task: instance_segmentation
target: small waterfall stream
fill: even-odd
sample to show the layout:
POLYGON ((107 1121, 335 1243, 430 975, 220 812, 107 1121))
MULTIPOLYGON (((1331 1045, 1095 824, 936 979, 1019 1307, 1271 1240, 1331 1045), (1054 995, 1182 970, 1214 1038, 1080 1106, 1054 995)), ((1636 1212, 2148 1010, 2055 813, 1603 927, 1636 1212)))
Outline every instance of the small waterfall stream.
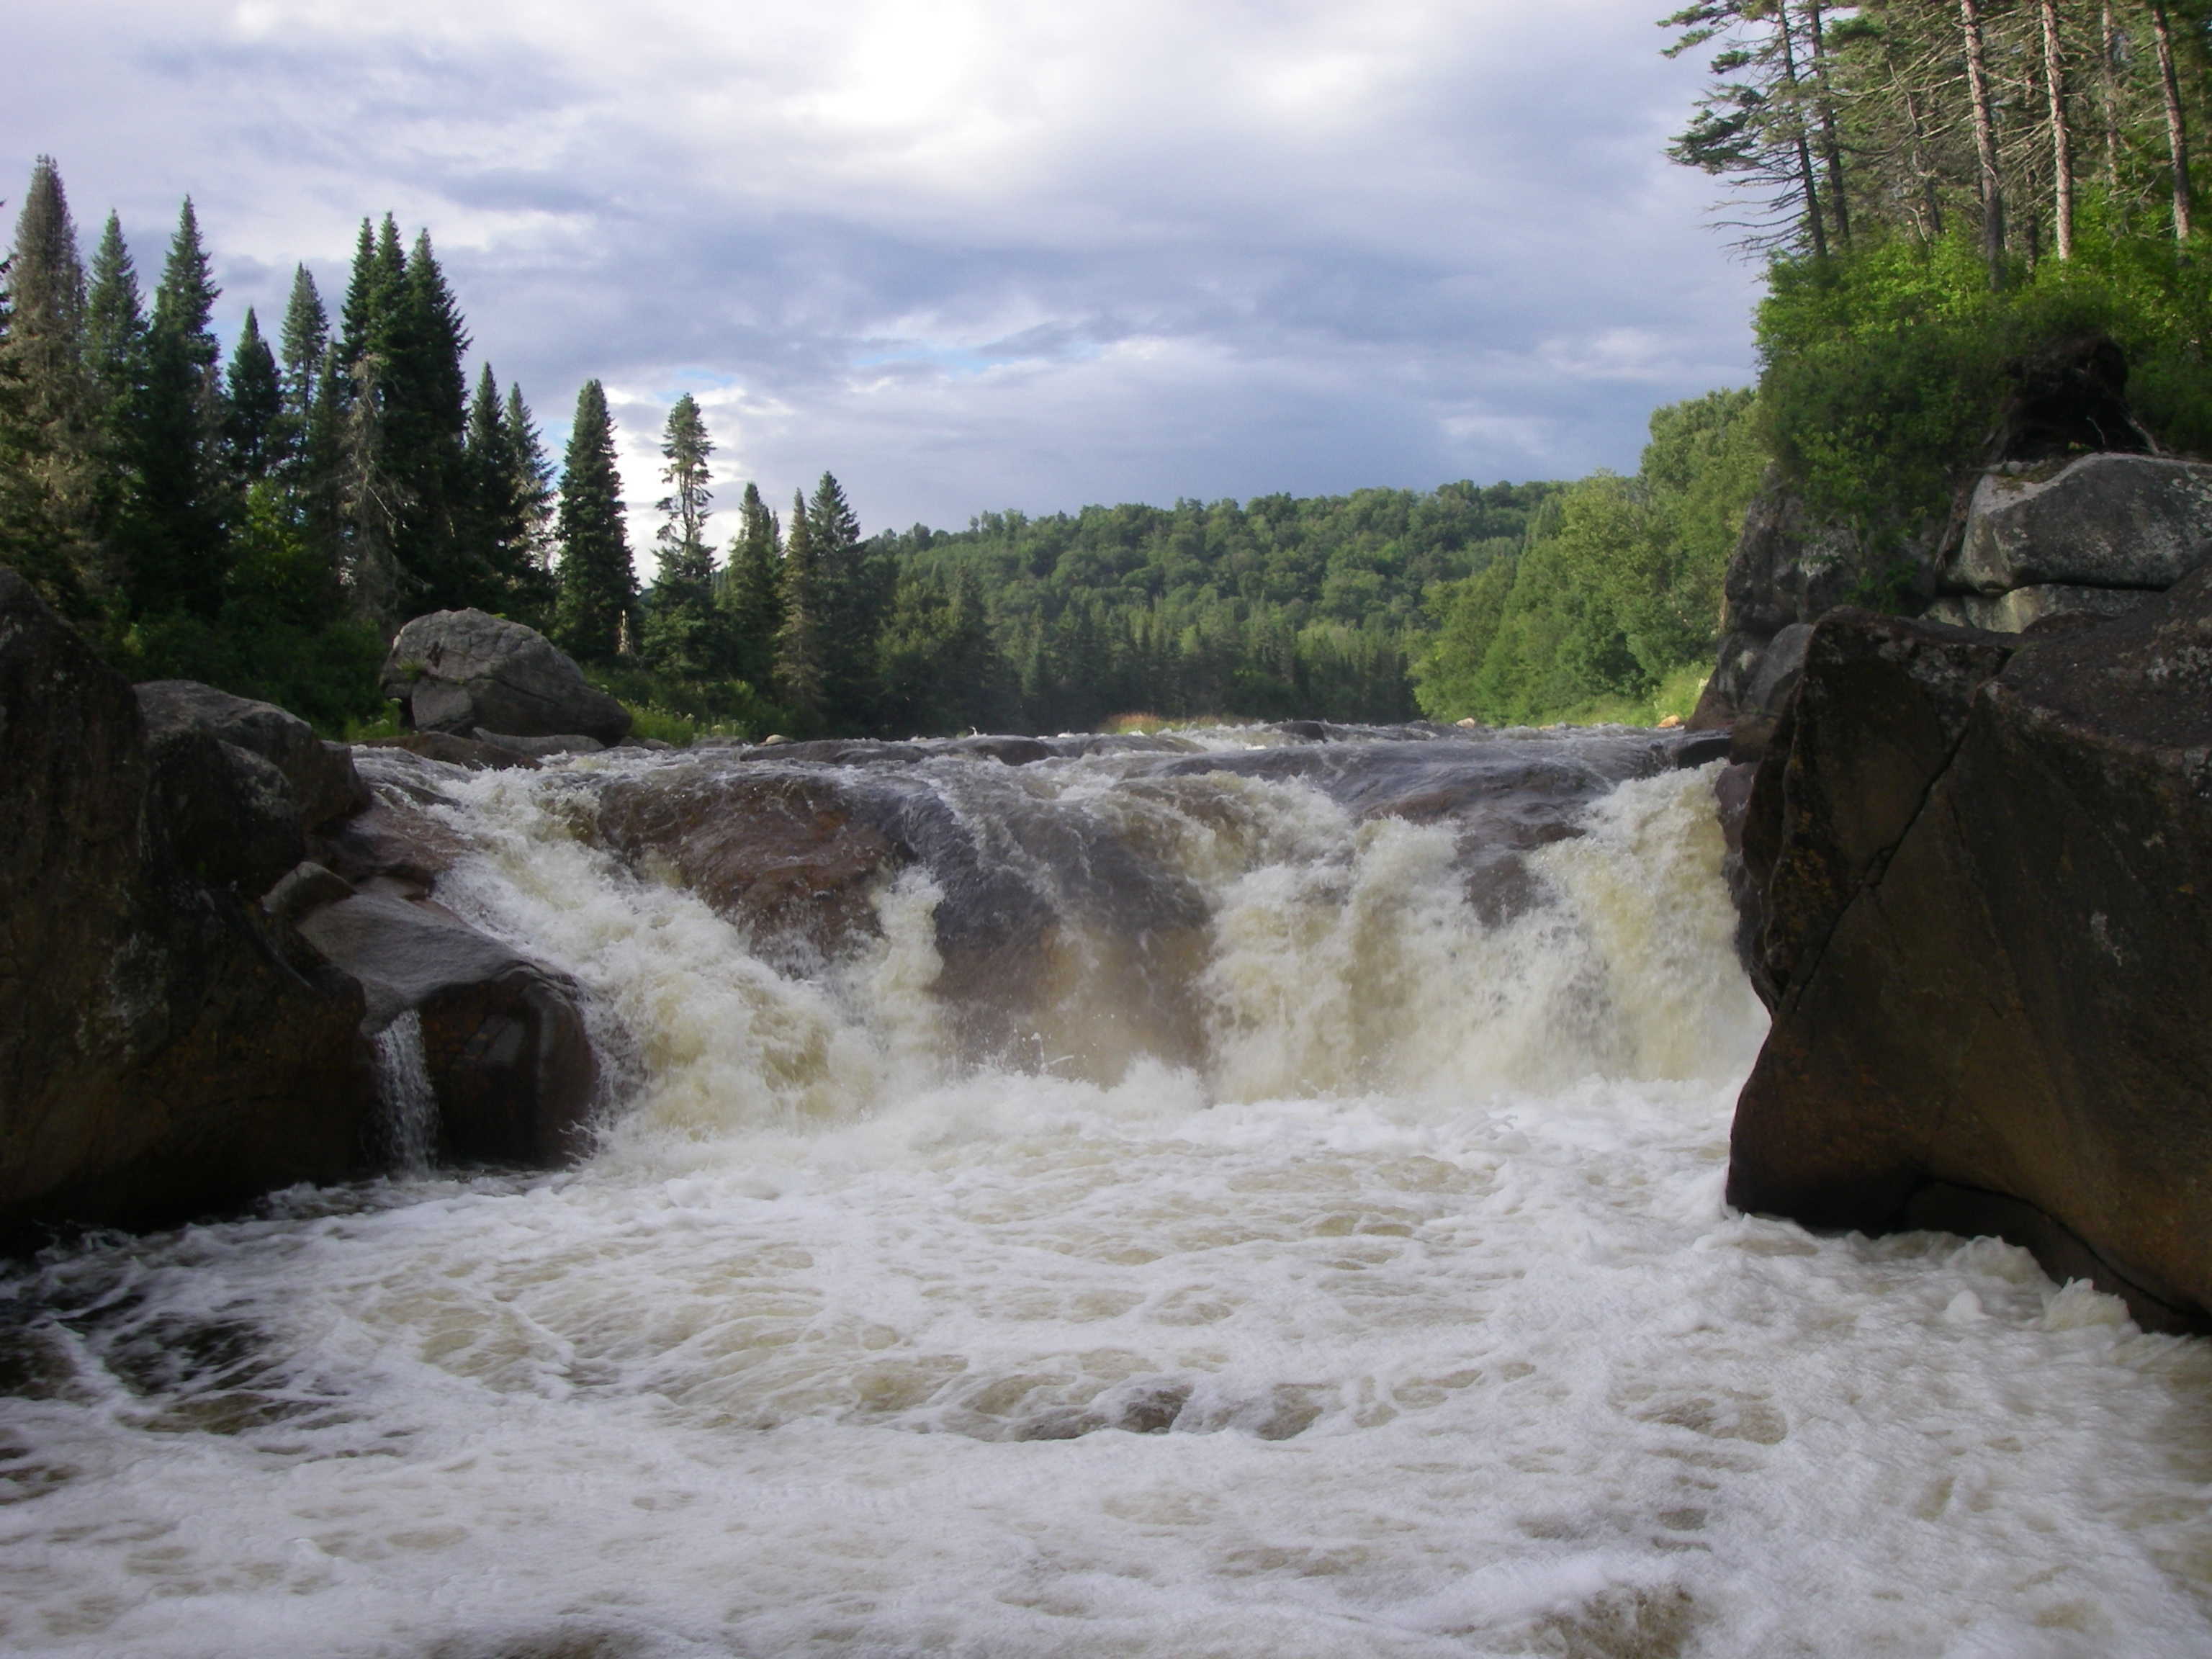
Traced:
POLYGON ((436 1139, 438 1108, 429 1075, 419 1011, 410 1008, 402 1012, 373 1038, 383 1131, 392 1166, 399 1175, 420 1176, 429 1170, 436 1139))
POLYGON ((588 758, 538 772, 469 774, 390 754, 363 764, 380 792, 468 848, 437 897, 580 984, 613 1103, 586 1164, 534 1178, 430 1168, 419 1024, 379 1038, 400 1177, 276 1198, 259 1216, 147 1239, 91 1239, 0 1275, 0 1652, 125 1659, 674 1659, 678 1656, 1251 1656, 1251 1659, 2192 1654, 2212 1650, 2212 1346, 2136 1333, 2113 1300, 2048 1281, 2021 1251, 1948 1237, 1820 1238, 1723 1206, 1729 1112, 1764 1022, 1734 960, 1710 776, 1647 734, 1334 732, 1219 732, 1176 744, 1066 740, 1024 766, 942 745, 588 758))

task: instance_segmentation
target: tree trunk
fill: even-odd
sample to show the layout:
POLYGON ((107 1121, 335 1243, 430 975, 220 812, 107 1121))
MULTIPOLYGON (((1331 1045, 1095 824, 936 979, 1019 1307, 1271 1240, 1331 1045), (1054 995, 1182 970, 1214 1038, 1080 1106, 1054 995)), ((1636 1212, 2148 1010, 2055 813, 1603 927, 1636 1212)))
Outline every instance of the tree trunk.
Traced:
POLYGON ((1802 108, 1796 95, 1799 87, 1795 58, 1792 21, 1786 3, 1776 9, 1784 81, 1790 94, 1790 113, 1802 190, 1814 258, 1825 262, 1828 252, 1823 216, 1802 108))
POLYGON ((2070 260, 2073 252, 2074 210, 2073 165, 2070 134, 2067 118, 2064 72, 2060 52, 2057 0, 2040 0, 2045 79, 2054 172, 2054 209, 2056 252, 2060 261, 2070 260))
POLYGON ((2149 0, 2148 9, 2152 21, 2163 94, 2171 157, 2174 234, 2177 241, 2187 241, 2191 230, 2186 133, 2175 70, 2170 27, 2166 8, 2160 0, 2149 0))
POLYGON ((1966 53, 1968 85, 1972 102, 1979 167, 1979 186, 1984 211, 1984 246, 1992 289, 2002 288, 2004 276, 2005 230, 2002 183, 1999 166, 1981 22, 1978 0, 1960 0, 1961 23, 1966 53))
POLYGON ((2120 196, 2118 91, 2116 69, 2117 40, 2110 0, 2105 0, 2100 8, 2100 80, 2108 209, 2117 230, 2121 210, 2120 196))
POLYGON ((1831 94, 1823 24, 1822 0, 1806 0, 1814 74, 1820 102, 1822 151, 1828 178, 1830 204, 1838 245, 1848 252, 1851 240, 1849 211, 1834 103, 1831 94))

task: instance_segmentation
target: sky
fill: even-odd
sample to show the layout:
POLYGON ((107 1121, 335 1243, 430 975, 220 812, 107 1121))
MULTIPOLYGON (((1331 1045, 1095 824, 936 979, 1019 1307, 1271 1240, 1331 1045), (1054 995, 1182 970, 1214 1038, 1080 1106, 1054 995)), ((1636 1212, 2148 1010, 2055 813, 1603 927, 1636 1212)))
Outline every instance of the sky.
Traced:
POLYGON ((87 250, 113 208, 149 288, 188 192, 223 285, 218 326, 233 335, 250 303, 272 330, 300 261, 336 311, 362 216, 395 212, 407 238, 427 227, 483 361, 525 392, 557 453, 580 384, 600 378, 616 416, 640 563, 647 567, 667 407, 689 391, 707 416, 725 530, 747 478, 778 504, 834 471, 870 532, 1012 507, 1036 515, 1101 502, 1319 494, 1632 471, 1653 406, 1752 378, 1749 315, 1756 278, 1709 222, 1712 181, 1663 159, 1699 85, 1699 65, 1661 58, 1660 0, 816 0, 775 6, 434 0, 75 0, 11 21, 15 74, 0 108, 0 190, 17 198, 36 155, 55 155, 87 250))

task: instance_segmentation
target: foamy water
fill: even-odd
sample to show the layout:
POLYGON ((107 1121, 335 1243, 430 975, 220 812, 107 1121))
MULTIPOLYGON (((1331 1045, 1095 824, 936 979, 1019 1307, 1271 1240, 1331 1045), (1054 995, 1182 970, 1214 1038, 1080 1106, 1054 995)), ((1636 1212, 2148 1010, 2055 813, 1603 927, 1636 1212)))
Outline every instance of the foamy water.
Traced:
POLYGON ((1183 988, 1205 1060, 1176 1067, 1115 1037, 1113 953, 1068 929, 1030 1066, 957 1066, 935 1000, 937 882, 913 869, 876 894, 879 937, 811 977, 780 974, 686 891, 623 872, 570 832, 577 776, 505 774, 448 781, 448 816, 481 849, 440 894, 578 978, 613 1082, 603 1148, 581 1169, 538 1179, 425 1179, 289 1196, 266 1218, 77 1249, 8 1280, 18 1358, 1 1416, 0 1650, 99 1656, 1141 1656, 2198 1655, 2212 1650, 2212 1369, 2203 1344, 2138 1334, 2114 1300, 2049 1283, 2021 1251, 1933 1235, 1836 1241, 1724 1209, 1728 1115, 1761 1020, 1733 960, 1706 776, 1682 773, 1627 785, 1593 811, 1587 836, 1536 854, 1546 902, 1492 927, 1466 904, 1447 828, 1356 820, 1302 784, 1206 780, 1134 797, 1110 763, 985 772, 964 761, 940 785, 975 797, 1017 785, 1054 812, 1123 815, 1204 902, 1183 988))

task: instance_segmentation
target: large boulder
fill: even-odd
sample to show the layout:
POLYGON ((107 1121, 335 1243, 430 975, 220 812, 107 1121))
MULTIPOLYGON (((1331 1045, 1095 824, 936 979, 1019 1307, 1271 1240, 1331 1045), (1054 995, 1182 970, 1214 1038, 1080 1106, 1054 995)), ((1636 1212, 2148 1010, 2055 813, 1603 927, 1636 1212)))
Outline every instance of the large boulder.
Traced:
POLYGON ((216 774, 198 805, 234 785, 251 797, 251 837, 299 828, 278 811, 291 787, 275 764, 202 732, 184 732, 166 787, 137 695, 12 572, 0 568, 0 1245, 21 1245, 69 1224, 151 1226, 229 1207, 294 1182, 339 1180, 362 1170, 377 1100, 359 988, 307 952, 286 923, 252 903, 261 878, 291 843, 207 869, 213 822, 179 823, 173 816, 193 750, 216 774))
POLYGON ((2107 589, 2166 590, 2197 561, 2212 535, 2212 464, 2131 453, 2094 453, 2066 461, 2009 464, 1984 473, 1975 487, 1960 546, 1942 573, 1942 586, 1949 592, 1996 595, 2043 584, 2107 589))
POLYGON ((148 735, 157 746, 167 737, 196 731, 259 757, 283 775, 293 794, 301 827, 307 830, 359 811, 368 804, 368 791, 356 771, 348 746, 320 740, 307 722, 274 704, 243 698, 191 680, 142 682, 134 688, 148 735))
POLYGON ((1756 908, 1756 980, 1775 1023, 1737 1106, 1728 1190, 1733 1203, 1830 1227, 1880 1231, 1926 1225, 1997 1231, 2037 1249, 2057 1273, 2089 1275, 2128 1297, 2139 1319, 2166 1328, 2203 1328, 2212 1304, 2212 1027, 2201 1009, 2212 953, 2212 570, 2117 621, 2024 639, 1841 612, 1815 629, 1801 690, 1757 776, 1742 837, 1747 881, 1756 908))
POLYGON ((479 730, 527 737, 582 734, 604 744, 619 743, 630 731, 630 715, 617 701, 587 685, 575 663, 533 629, 472 609, 434 612, 407 623, 394 640, 381 676, 386 695, 402 702, 414 729, 467 736, 479 730))
POLYGON ((436 1152, 441 1158, 545 1166, 572 1161, 589 1150, 588 1121, 599 1077, 573 981, 471 927, 441 906, 373 887, 314 908, 298 926, 314 950, 360 982, 366 994, 363 1029, 374 1035, 411 1009, 420 1019, 428 1073, 437 1109, 436 1152))

